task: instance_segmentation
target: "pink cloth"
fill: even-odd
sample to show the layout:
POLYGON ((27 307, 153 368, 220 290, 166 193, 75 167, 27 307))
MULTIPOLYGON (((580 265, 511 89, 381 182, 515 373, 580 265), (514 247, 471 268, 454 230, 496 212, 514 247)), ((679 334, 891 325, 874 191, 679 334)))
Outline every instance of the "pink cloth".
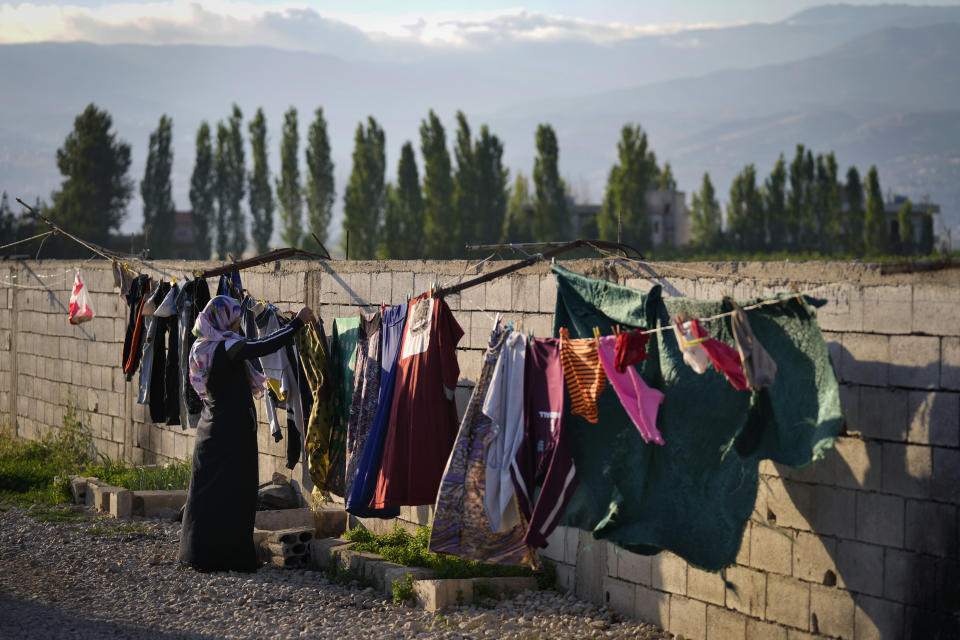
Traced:
POLYGON ((598 350, 599 358, 605 372, 628 415, 634 423, 645 441, 663 445, 664 441, 656 426, 656 420, 659 407, 663 400, 663 395, 660 391, 651 388, 642 380, 634 366, 627 366, 622 374, 615 368, 616 344, 616 336, 600 336, 598 350))
MULTIPOLYGON (((205 400, 208 379, 217 347, 223 341, 226 351, 238 342, 246 341, 244 337, 230 330, 231 325, 240 317, 241 309, 240 304, 232 298, 220 295, 210 300, 194 322, 193 334, 199 339, 194 342, 189 355, 189 380, 200 398, 205 400)), ((257 398, 261 398, 267 378, 246 361, 252 395, 257 398)))

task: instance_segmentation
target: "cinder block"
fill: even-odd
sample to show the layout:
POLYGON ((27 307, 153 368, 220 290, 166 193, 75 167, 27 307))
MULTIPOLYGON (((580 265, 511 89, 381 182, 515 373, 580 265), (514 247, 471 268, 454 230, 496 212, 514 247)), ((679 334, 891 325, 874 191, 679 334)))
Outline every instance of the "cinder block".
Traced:
POLYGON ((726 568, 725 574, 726 582, 726 606, 745 614, 756 617, 764 617, 766 602, 766 585, 767 577, 765 573, 738 566, 726 568))
MULTIPOLYGON (((928 501, 906 500, 906 520, 905 547, 910 550, 942 557, 957 555, 956 541, 957 537, 957 509, 954 505, 941 504, 928 501)), ((960 487, 955 487, 956 492, 960 492, 960 487)))
POLYGON ((603 603, 608 606, 618 611, 626 616, 631 617, 635 616, 636 585, 625 581, 616 579, 606 575, 603 579, 603 584, 602 588, 604 593, 603 603))
POLYGON ((855 628, 854 640, 881 640, 903 637, 904 623, 904 606, 900 603, 867 596, 859 596, 856 601, 855 618, 854 622, 855 628))
POLYGON ((544 338, 553 336, 553 319, 552 315, 542 314, 524 314, 521 321, 522 325, 522 330, 526 332, 531 332, 536 337, 544 338))
POLYGON ((320 567, 327 567, 335 565, 336 559, 334 552, 343 547, 350 547, 353 543, 348 540, 332 538, 324 538, 311 540, 308 545, 308 552, 314 564, 320 567))
POLYGON ((687 586, 687 563, 682 559, 674 554, 665 551, 651 557, 651 584, 654 588, 676 594, 685 595, 687 586))
POLYGON ((463 290, 460 294, 460 309, 469 311, 484 310, 486 307, 485 294, 486 290, 486 286, 475 286, 463 290))
POLYGON ((939 382, 940 374, 940 338, 933 336, 891 336, 889 345, 890 357, 890 383, 901 387, 918 388, 936 388, 939 382))
POLYGON ((857 520, 856 531, 858 540, 893 547, 902 547, 903 539, 904 502, 902 497, 875 493, 857 492, 857 520))
POLYGON ((488 313, 484 311, 478 311, 472 312, 469 327, 462 327, 470 338, 468 343, 466 339, 461 340, 460 346, 466 348, 487 350, 492 329, 494 325, 495 313, 488 313))
POLYGON ((836 548, 837 542, 833 538, 802 532, 798 532, 793 548, 793 575, 803 580, 820 584, 828 584, 828 573, 836 579, 837 569, 834 560, 837 554, 836 548))
POLYGON ((563 527, 565 531, 564 540, 565 540, 564 557, 563 559, 564 563, 571 565, 575 565, 576 563, 580 540, 579 535, 579 530, 571 528, 563 527))
POLYGON ((511 278, 511 310, 525 312, 539 312, 539 299, 540 293, 539 289, 540 279, 539 275, 524 275, 511 278))
POLYGON ((937 560, 933 557, 911 552, 888 548, 885 553, 884 586, 884 599, 929 607, 931 603, 935 602, 938 595, 937 580, 937 560))
POLYGON ((809 629, 810 593, 809 585, 794 578, 775 575, 769 575, 767 581, 767 591, 765 619, 769 621, 777 622, 804 630, 809 629))
POLYGON ((719 573, 707 572, 692 566, 688 566, 687 571, 687 595, 692 598, 714 604, 724 606, 725 588, 723 577, 719 573))
POLYGON ((346 529, 348 517, 347 512, 342 509, 334 508, 321 508, 314 512, 315 529, 318 536, 336 538, 340 537, 346 529))
MULTIPOLYGON (((449 280, 449 278, 438 276, 434 271, 426 271, 422 272, 414 272, 413 277, 413 287, 416 292, 413 297, 418 296, 423 293, 429 291, 432 286, 436 283, 443 283, 449 280)), ((456 282, 456 278, 453 278, 453 282, 456 282)))
POLYGON ((941 337, 941 357, 940 386, 945 389, 960 390, 960 338, 954 337, 941 337))
POLYGON ((931 486, 931 494, 934 499, 960 505, 960 465, 960 450, 933 447, 933 474, 931 486))
POLYGON ((956 336, 960 331, 960 327, 955 320, 960 314, 960 292, 956 286, 927 284, 916 284, 914 290, 913 315, 923 323, 923 330, 929 334, 949 336, 956 336))
POLYGON ((866 437, 886 440, 899 441, 905 440, 908 426, 909 404, 909 392, 904 390, 872 387, 862 387, 861 392, 860 423, 858 427, 866 437))
POLYGON ((409 574, 415 580, 429 579, 434 576, 434 572, 430 569, 419 567, 408 567, 385 561, 383 562, 370 563, 365 567, 366 577, 371 578, 375 583, 377 588, 388 594, 392 593, 393 582, 409 574))
POLYGON ((706 637, 706 604, 696 600, 672 594, 670 604, 670 617, 669 628, 672 633, 696 640, 706 637))
POLYGON ((716 606, 707 606, 706 640, 746 640, 746 618, 740 613, 716 606))
POLYGON ((884 547, 851 540, 838 540, 837 545, 836 559, 837 573, 837 586, 861 594, 883 596, 883 581, 884 547))
POLYGON ((392 274, 388 271, 376 273, 371 274, 371 279, 369 301, 370 305, 378 305, 382 303, 388 305, 392 305, 392 274))
POLYGON ((811 485, 775 477, 768 477, 761 485, 758 492, 758 506, 761 510, 761 516, 765 518, 768 523, 800 530, 811 530, 805 514, 810 513, 812 489, 811 485))
POLYGON ((847 538, 855 537, 856 492, 849 489, 836 488, 831 486, 815 485, 811 491, 810 511, 806 514, 813 531, 820 535, 826 534, 847 538))
POLYGON ((603 598, 602 589, 602 582, 606 567, 605 556, 606 549, 603 543, 593 538, 589 532, 577 529, 579 536, 579 546, 576 557, 577 579, 575 590, 579 597, 592 602, 601 602, 603 598))
POLYGON ((539 312, 553 314, 556 308, 556 281, 554 275, 545 275, 540 277, 539 294, 539 312))
POLYGON ((617 571, 616 575, 621 579, 647 586, 651 585, 651 576, 652 556, 635 554, 615 547, 613 552, 608 551, 608 556, 616 554, 617 560, 617 571))
POLYGON ((817 320, 822 329, 834 331, 863 331, 863 289, 857 286, 846 284, 837 284, 832 290, 824 294, 817 294, 827 300, 827 304, 817 310, 817 320))
POLYGON ((878 443, 850 437, 841 437, 836 440, 833 450, 827 453, 825 460, 820 464, 829 465, 834 468, 833 476, 837 486, 872 491, 879 491, 882 487, 882 446, 878 443))
POLYGON ((458 580, 415 580, 414 585, 414 596, 418 605, 428 612, 433 612, 441 610, 446 607, 455 605, 459 603, 472 601, 472 581, 468 579, 458 580))
MULTIPOLYGON (((841 384, 839 387, 839 394, 841 409, 846 422, 846 429, 849 431, 861 429, 860 425, 861 421, 860 404, 860 385, 841 384)), ((835 361, 835 368, 837 364, 835 361)))
POLYGON ((933 470, 932 465, 933 448, 919 445, 905 445, 893 443, 883 443, 883 488, 885 492, 906 497, 925 498, 929 497, 933 470))
POLYGON ((256 512, 255 527, 259 529, 272 530, 281 530, 297 528, 309 528, 315 531, 316 527, 313 510, 309 508, 297 508, 293 509, 265 510, 256 512))
POLYGON ((953 447, 960 446, 960 394, 941 391, 937 392, 913 391, 909 397, 909 410, 910 420, 907 440, 911 442, 922 444, 932 444, 953 447))
POLYGON ((888 384, 889 354, 889 337, 882 335, 851 333, 843 335, 843 344, 844 354, 840 364, 842 381, 877 386, 884 386, 888 384))
POLYGON ((737 554, 736 560, 736 564, 743 566, 749 566, 750 558, 750 550, 752 531, 752 523, 748 522, 744 529, 743 535, 742 535, 740 548, 737 554))
POLYGON ((884 286, 867 287, 863 289, 863 325, 864 331, 872 333, 908 334, 912 332, 912 317, 913 287, 908 285, 884 286))
POLYGON ((826 587, 814 584, 810 586, 810 628, 812 632, 833 637, 852 638, 854 634, 854 613, 855 607, 853 598, 850 593, 836 588, 826 587))
POLYGON ((576 576, 575 569, 573 566, 566 564, 558 563, 556 566, 557 584, 562 590, 571 592, 575 589, 576 576))
POLYGON ((414 291, 414 280, 412 272, 403 271, 392 273, 392 304, 396 305, 403 303, 407 300, 416 296, 419 292, 414 291))
POLYGON ((486 291, 485 296, 485 302, 487 310, 504 311, 508 311, 512 310, 511 306, 512 300, 512 289, 513 283, 511 278, 489 281, 485 286, 486 291))
POLYGON ((663 592, 638 585, 636 588, 636 598, 634 610, 636 617, 644 621, 658 626, 663 627, 669 622, 670 595, 663 592))
POLYGON ((793 535, 787 530, 756 525, 751 529, 751 544, 750 559, 752 567, 774 573, 785 575, 791 575, 792 571, 793 543, 793 535))
POLYGON ((746 619, 746 640, 787 640, 787 628, 774 624, 753 619, 746 619))
POLYGON ((547 547, 540 550, 540 554, 549 560, 562 562, 563 560, 566 527, 556 527, 547 538, 547 547))
POLYGON ((188 491, 182 490, 149 490, 147 491, 133 491, 132 508, 134 514, 150 517, 161 515, 169 510, 178 511, 185 503, 188 491))

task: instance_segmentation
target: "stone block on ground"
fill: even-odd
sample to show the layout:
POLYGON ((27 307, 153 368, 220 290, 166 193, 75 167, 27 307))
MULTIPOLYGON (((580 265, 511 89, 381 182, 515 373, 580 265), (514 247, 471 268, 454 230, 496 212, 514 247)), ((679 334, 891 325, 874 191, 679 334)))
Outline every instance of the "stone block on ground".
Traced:
POLYGON ((177 512, 185 503, 187 495, 187 490, 148 490, 146 491, 133 491, 133 514, 147 517, 166 516, 172 511, 177 512))
POLYGON ((98 484, 93 486, 94 494, 94 498, 93 505, 96 510, 106 513, 110 513, 111 501, 111 494, 123 490, 119 487, 115 487, 104 484, 98 484))
POLYGON ((413 583, 414 597, 416 604, 428 612, 435 612, 447 607, 468 603, 472 600, 473 586, 472 579, 449 579, 445 580, 429 579, 427 580, 418 580, 413 583))
MULTIPOLYGON (((349 546, 354 543, 348 540, 336 538, 322 538, 313 540, 307 545, 309 557, 315 565, 319 567, 326 568, 335 564, 336 558, 334 552, 340 548, 349 546)), ((255 531, 255 538, 259 532, 255 531)))
POLYGON ((274 530, 268 530, 265 535, 261 534, 263 541, 268 542, 288 544, 306 544, 315 538, 313 528, 305 527, 297 528, 274 530))
POLYGON ((84 504, 86 499, 87 483, 87 479, 81 476, 71 475, 69 478, 71 493, 73 498, 74 504, 84 504))
POLYGON ((95 492, 94 490, 96 486, 106 484, 100 482, 98 478, 94 477, 89 477, 85 479, 86 481, 86 488, 84 494, 84 502, 86 506, 91 506, 96 508, 95 499, 95 492))
POLYGON ((360 575, 364 575, 364 567, 369 562, 375 562, 382 561, 382 557, 374 553, 343 548, 332 550, 331 557, 336 560, 333 565, 343 570, 350 571, 360 575))
POLYGON ((132 492, 126 489, 121 489, 109 492, 110 500, 110 515, 115 518, 129 518, 132 514, 132 492))
POLYGON ((386 561, 376 563, 369 563, 365 568, 365 576, 373 580, 377 589, 391 595, 394 581, 403 577, 408 574, 415 580, 430 579, 434 577, 434 571, 423 567, 409 567, 386 561))
POLYGON ((309 508, 298 508, 296 509, 285 509, 257 511, 255 518, 255 528, 259 529, 276 530, 299 528, 306 528, 315 529, 316 525, 313 510, 309 508))
POLYGON ((316 535, 323 537, 339 537, 346 531, 348 519, 348 514, 344 509, 323 508, 315 511, 315 521, 316 535))
POLYGON ((277 556, 285 558, 295 556, 301 556, 305 554, 307 550, 307 543, 287 543, 265 542, 261 544, 273 556, 277 556))
POLYGON ((527 590, 536 590, 538 587, 535 577, 525 576, 527 577, 495 577, 473 578, 474 591, 477 591, 477 586, 480 585, 480 590, 489 589, 496 591, 498 597, 502 597, 515 594, 527 590))

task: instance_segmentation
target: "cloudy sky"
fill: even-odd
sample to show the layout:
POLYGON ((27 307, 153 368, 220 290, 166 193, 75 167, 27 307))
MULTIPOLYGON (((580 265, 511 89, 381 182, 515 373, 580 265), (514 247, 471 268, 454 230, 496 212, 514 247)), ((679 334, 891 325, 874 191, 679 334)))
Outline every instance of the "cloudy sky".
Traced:
MULTIPOLYGON (((617 0, 597 3, 531 0, 520 6, 499 0, 474 0, 461 6, 439 0, 363 0, 345 0, 298 2, 264 0, 196 2, 176 0, 145 2, 102 2, 94 0, 80 0, 64 3, 0 3, 0 43, 83 40, 100 43, 135 42, 157 44, 177 43, 259 45, 357 55, 371 55, 368 45, 416 45, 482 48, 513 41, 582 39, 597 42, 610 42, 642 34, 672 32, 686 28, 781 20, 798 11, 827 2, 823 0, 617 0)), ((909 4, 944 5, 956 0, 905 1, 909 4)), ((879 4, 854 0, 851 4, 879 4)))

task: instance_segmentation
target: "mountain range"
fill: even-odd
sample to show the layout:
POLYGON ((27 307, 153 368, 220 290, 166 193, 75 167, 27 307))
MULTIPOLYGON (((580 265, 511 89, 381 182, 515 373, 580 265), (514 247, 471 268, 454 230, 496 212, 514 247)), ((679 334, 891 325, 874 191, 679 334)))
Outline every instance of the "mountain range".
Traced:
MULTIPOLYGON (((790 159, 797 142, 821 152, 835 151, 842 171, 854 164, 863 172, 876 163, 883 189, 941 203, 948 227, 960 222, 960 22, 960 7, 870 6, 831 5, 803 11, 783 21, 639 37, 604 45, 581 41, 508 44, 483 51, 434 51, 426 46, 391 57, 371 43, 369 51, 342 55, 264 47, 105 45, 85 43, 44 43, 0 46, 0 82, 6 96, 0 102, 0 189, 29 201, 38 196, 47 199, 60 182, 54 155, 85 105, 92 102, 112 113, 119 137, 132 143, 132 177, 142 176, 149 133, 164 112, 174 120, 174 195, 178 208, 186 208, 196 129, 202 121, 225 119, 235 101, 248 118, 262 106, 269 125, 271 169, 278 171, 281 116, 291 104, 299 109, 301 139, 320 105, 328 122, 340 202, 350 169, 353 133, 358 122, 372 114, 386 130, 389 174, 393 175, 401 146, 408 138, 419 148, 419 122, 432 107, 446 124, 451 147, 456 109, 463 110, 475 131, 485 122, 504 141, 506 166, 530 175, 535 154, 534 132, 538 123, 550 122, 558 133, 561 171, 578 199, 599 202, 621 128, 626 123, 642 124, 660 161, 670 161, 681 190, 697 190, 703 173, 708 171, 722 200, 736 171, 752 162, 765 177, 781 151, 790 159)), ((124 230, 140 228, 140 201, 135 195, 124 230)))

